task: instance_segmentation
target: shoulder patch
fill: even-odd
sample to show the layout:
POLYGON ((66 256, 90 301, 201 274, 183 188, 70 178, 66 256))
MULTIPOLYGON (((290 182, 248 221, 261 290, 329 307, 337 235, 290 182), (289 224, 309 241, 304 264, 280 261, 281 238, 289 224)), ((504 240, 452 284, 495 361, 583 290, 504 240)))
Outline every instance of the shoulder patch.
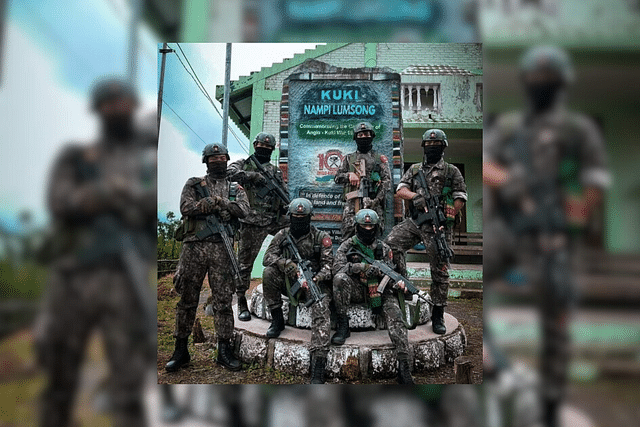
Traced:
POLYGON ((388 158, 384 155, 380 155, 380 161, 383 163, 388 163, 388 158))
POLYGON ((393 253, 391 249, 390 248, 388 252, 389 260, 393 260, 393 253))
POLYGON ((326 248, 331 246, 332 245, 332 241, 330 237, 330 236, 326 235, 322 240, 322 245, 326 248))

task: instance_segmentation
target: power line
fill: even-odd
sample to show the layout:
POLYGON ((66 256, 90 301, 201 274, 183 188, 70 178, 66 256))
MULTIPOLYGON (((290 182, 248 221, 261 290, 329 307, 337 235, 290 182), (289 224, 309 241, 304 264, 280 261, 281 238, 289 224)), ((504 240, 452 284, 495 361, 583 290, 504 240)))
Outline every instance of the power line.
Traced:
MULTIPOLYGON (((186 55, 182 49, 179 43, 175 43, 189 65, 191 73, 184 64, 179 55, 175 52, 177 57, 187 72, 192 78, 198 87, 205 97, 210 103, 214 108, 218 115, 222 118, 222 115, 215 104, 213 100, 200 80, 191 64, 186 55)), ((230 126, 229 130, 243 150, 249 155, 249 150, 244 145, 234 130, 230 126)))
POLYGON ((199 136, 177 113, 164 99, 162 101, 178 118, 204 143, 207 144, 206 141, 199 136))

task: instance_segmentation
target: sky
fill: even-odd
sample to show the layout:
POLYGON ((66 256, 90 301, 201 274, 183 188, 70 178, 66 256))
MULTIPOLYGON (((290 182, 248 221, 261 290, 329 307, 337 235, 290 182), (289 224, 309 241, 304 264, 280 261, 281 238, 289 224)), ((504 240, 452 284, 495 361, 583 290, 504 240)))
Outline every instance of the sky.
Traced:
MULTIPOLYGON (((222 119, 186 70, 192 68, 211 98, 215 97, 215 86, 224 84, 226 49, 225 43, 192 44, 182 43, 169 43, 169 47, 177 51, 167 55, 163 96, 164 101, 159 140, 158 167, 158 215, 163 220, 167 212, 172 211, 179 217, 179 201, 181 190, 189 177, 205 175, 205 167, 201 161, 202 150, 206 144, 222 141, 222 119)), ((248 44, 234 43, 232 47, 230 76, 232 81, 291 57, 309 48, 314 48, 317 44, 299 43, 248 44)), ((247 157, 250 143, 230 119, 228 120, 240 142, 230 133, 227 138, 231 161, 247 157)), ((214 104, 222 114, 222 105, 214 99, 214 104)))
MULTIPOLYGON (((0 78, 0 141, 2 148, 0 159, 0 227, 11 232, 23 232, 17 219, 21 211, 30 211, 37 227, 49 223, 45 201, 48 175, 52 165, 61 148, 70 142, 87 143, 98 133, 98 122, 89 109, 88 97, 93 81, 106 75, 124 75, 127 69, 128 25, 130 15, 123 1, 89 0, 82 2, 70 0, 46 1, 42 0, 8 2, 7 19, 4 34, 0 78)), ((142 27, 140 34, 137 86, 141 100, 140 114, 148 114, 155 111, 157 100, 156 57, 156 42, 149 31, 142 27)))

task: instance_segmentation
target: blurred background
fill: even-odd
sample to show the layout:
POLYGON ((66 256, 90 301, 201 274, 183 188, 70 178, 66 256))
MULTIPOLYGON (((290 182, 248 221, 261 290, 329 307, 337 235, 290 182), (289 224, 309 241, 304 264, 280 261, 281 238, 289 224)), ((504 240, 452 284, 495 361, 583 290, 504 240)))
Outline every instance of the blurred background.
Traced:
MULTIPOLYGON (((569 93, 570 107, 591 117, 602 131, 613 182, 588 225, 583 265, 576 280, 580 298, 570 324, 572 347, 567 403, 576 425, 631 426, 640 425, 640 316, 637 309, 640 302, 640 220, 640 180, 636 171, 640 161, 638 117, 640 90, 640 7, 634 0, 588 1, 566 0, 397 1, 301 0, 174 0, 0 1, 0 128, 2 144, 0 207, 0 416, 1 426, 38 425, 37 403, 47 381, 35 360, 33 326, 49 275, 49 265, 35 258, 53 223, 45 202, 49 173, 60 152, 70 141, 85 145, 99 137, 100 124, 90 107, 91 85, 106 76, 119 75, 133 84, 140 98, 135 123, 142 132, 155 124, 161 42, 479 42, 483 44, 484 70, 483 104, 486 129, 501 112, 523 108, 523 95, 519 80, 518 62, 525 49, 536 44, 552 44, 566 49, 575 66, 576 80, 569 93)), ((510 362, 507 374, 493 384, 485 379, 483 387, 426 387, 400 391, 387 387, 373 389, 362 412, 370 414, 370 425, 384 425, 384 414, 376 412, 373 402, 384 402, 416 425, 509 425, 517 422, 516 402, 526 409, 536 405, 523 384, 535 384, 540 346, 539 312, 529 303, 532 290, 525 285, 506 281, 492 288, 492 297, 485 299, 485 326, 495 333, 497 346, 510 362), (450 402, 466 402, 468 419, 456 418, 450 402), (416 402, 422 413, 402 409, 404 402, 416 402)), ((145 397, 149 424, 162 425, 182 414, 183 425, 229 425, 245 407, 256 411, 244 423, 258 425, 310 425, 329 421, 299 408, 293 412, 287 402, 331 402, 332 395, 349 394, 349 389, 334 393, 272 389, 234 388, 235 398, 216 415, 207 410, 222 391, 205 386, 178 386, 173 397, 164 396, 155 384, 152 363, 145 397)), ((109 377, 103 341, 97 334, 87 348, 74 418, 83 425, 110 425, 111 421, 96 403, 103 380, 109 377)), ((353 413, 337 408, 330 425, 354 425, 353 413)), ((210 93, 223 81, 212 81, 210 93)))

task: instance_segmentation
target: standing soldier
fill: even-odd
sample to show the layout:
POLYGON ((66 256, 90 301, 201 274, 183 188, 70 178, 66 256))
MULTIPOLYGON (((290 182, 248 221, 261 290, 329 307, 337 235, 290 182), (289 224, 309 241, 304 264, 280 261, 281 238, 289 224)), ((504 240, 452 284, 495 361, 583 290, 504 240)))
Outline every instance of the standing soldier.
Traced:
POLYGON ((379 268, 368 263, 358 251, 372 259, 382 261, 395 270, 392 252, 388 245, 378 238, 381 230, 379 218, 376 212, 370 209, 362 209, 355 216, 355 236, 343 241, 337 251, 333 268, 334 273, 333 288, 338 320, 336 331, 330 341, 336 345, 342 345, 350 334, 347 310, 350 303, 361 303, 367 301, 373 310, 382 310, 386 319, 389 336, 396 349, 398 364, 398 383, 403 384, 413 384, 408 357, 409 349, 407 329, 404 323, 398 299, 404 297, 404 282, 397 282, 397 287, 387 286, 382 293, 378 293, 378 286, 384 274, 379 268))
POLYGON ((423 162, 412 165, 403 176, 395 193, 401 198, 411 201, 410 210, 411 216, 393 228, 386 241, 392 249, 401 274, 406 277, 406 251, 421 241, 425 244, 426 250, 430 258, 431 284, 430 294, 434 305, 431 319, 433 332, 439 334, 446 333, 444 318, 444 308, 447 304, 449 277, 450 259, 453 255, 449 246, 452 241, 452 229, 455 217, 462 208, 467 198, 465 182, 458 168, 444 161, 443 155, 448 143, 445 133, 439 129, 430 129, 423 134, 422 145, 424 152, 423 162), (437 218, 439 226, 434 225, 437 218), (431 206, 431 211, 426 207, 431 206))
POLYGON ((249 321, 251 317, 247 304, 246 293, 249 288, 252 269, 255 260, 267 235, 274 235, 287 225, 286 216, 286 209, 289 203, 286 186, 282 178, 282 173, 280 169, 270 163, 271 155, 277 144, 273 135, 262 132, 257 135, 253 144, 256 152, 245 160, 238 160, 230 165, 227 172, 229 179, 240 183, 246 190, 251 208, 249 214, 240 220, 240 230, 238 256, 240 265, 241 282, 236 289, 238 319, 242 321, 249 321))
POLYGON ((357 145, 357 151, 346 156, 336 174, 334 180, 336 184, 344 185, 344 196, 345 204, 343 212, 341 232, 343 241, 354 235, 355 231, 354 215, 361 209, 365 208, 375 210, 380 218, 380 227, 384 230, 385 199, 390 187, 391 177, 387 157, 379 154, 372 149, 375 132, 371 124, 367 122, 361 122, 354 127, 353 137, 357 145))
POLYGON ((102 126, 101 137, 97 142, 89 145, 75 144, 65 149, 55 163, 50 178, 48 193, 48 205, 54 222, 53 227, 59 231, 49 246, 52 264, 42 311, 36 329, 36 341, 38 356, 48 378, 42 397, 40 426, 67 426, 71 424, 72 407, 79 381, 79 373, 88 340, 95 329, 99 329, 105 342, 110 370, 110 402, 116 426, 145 426, 143 395, 144 376, 148 362, 150 341, 155 345, 156 316, 149 278, 151 262, 155 257, 155 232, 150 232, 148 224, 156 215, 156 151, 134 127, 134 113, 137 106, 137 97, 132 87, 122 79, 106 79, 96 84, 92 93, 92 109, 98 114, 102 126))
POLYGON ((575 298, 571 261, 573 232, 583 230, 593 209, 599 204, 611 180, 606 164, 606 155, 601 134, 593 120, 581 114, 568 111, 565 100, 566 90, 573 80, 573 72, 569 57, 563 50, 550 46, 541 46, 528 50, 521 61, 521 79, 529 103, 524 111, 501 115, 488 133, 484 147, 483 179, 491 205, 487 204, 487 225, 493 232, 487 235, 485 272, 490 281, 503 276, 514 266, 522 269, 539 299, 542 325, 541 390, 546 426, 559 426, 559 406, 566 391, 567 375, 570 353, 568 321, 575 298))
POLYGON ((207 165, 207 175, 203 177, 193 177, 188 180, 183 188, 180 201, 180 211, 183 216, 182 233, 183 245, 174 280, 174 286, 181 298, 176 307, 175 350, 170 360, 164 368, 172 373, 191 360, 188 350, 188 338, 191 333, 194 323, 204 277, 207 275, 212 294, 215 330, 218 346, 217 362, 226 368, 234 371, 241 369, 241 363, 234 357, 232 340, 234 323, 232 308, 232 298, 235 287, 234 282, 236 272, 230 267, 235 262, 232 243, 234 231, 231 225, 236 219, 246 216, 249 210, 249 205, 245 191, 241 186, 226 179, 227 163, 229 159, 227 148, 219 143, 205 145, 201 161, 207 165))
MULTIPOLYGON (((328 233, 318 230, 310 224, 313 207, 309 199, 297 198, 290 203, 289 210, 291 226, 278 232, 270 244, 264 257, 263 263, 265 267, 263 274, 264 295, 273 320, 265 336, 272 338, 278 337, 285 327, 281 295, 285 294, 297 306, 299 293, 291 295, 291 289, 300 277, 299 269, 304 261, 308 261, 313 281, 326 296, 311 304, 312 332, 310 349, 311 357, 311 383, 325 383, 325 370, 330 338, 330 314, 329 305, 331 298, 331 270, 333 262, 332 241, 328 233), (296 251, 302 260, 296 260, 296 251)), ((306 299, 312 298, 311 289, 305 284, 306 299)))

